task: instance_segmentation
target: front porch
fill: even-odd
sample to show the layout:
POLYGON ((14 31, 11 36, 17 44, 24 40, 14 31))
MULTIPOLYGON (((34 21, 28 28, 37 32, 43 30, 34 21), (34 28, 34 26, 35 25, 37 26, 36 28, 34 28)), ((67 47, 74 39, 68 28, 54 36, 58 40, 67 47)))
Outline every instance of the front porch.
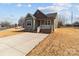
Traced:
POLYGON ((36 23, 38 24, 36 28, 37 30, 37 32, 46 32, 44 33, 48 32, 46 33, 50 32, 49 33, 52 31, 54 23, 52 22, 54 21, 49 18, 46 19, 40 19, 42 20, 39 19, 36 23))

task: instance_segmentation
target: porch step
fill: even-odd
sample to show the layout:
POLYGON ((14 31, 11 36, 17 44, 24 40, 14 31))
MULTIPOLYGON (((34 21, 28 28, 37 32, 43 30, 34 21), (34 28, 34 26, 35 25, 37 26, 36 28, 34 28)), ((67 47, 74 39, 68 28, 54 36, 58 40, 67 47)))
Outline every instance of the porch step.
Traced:
POLYGON ((37 27, 37 33, 41 32, 40 31, 40 27, 41 26, 37 27))

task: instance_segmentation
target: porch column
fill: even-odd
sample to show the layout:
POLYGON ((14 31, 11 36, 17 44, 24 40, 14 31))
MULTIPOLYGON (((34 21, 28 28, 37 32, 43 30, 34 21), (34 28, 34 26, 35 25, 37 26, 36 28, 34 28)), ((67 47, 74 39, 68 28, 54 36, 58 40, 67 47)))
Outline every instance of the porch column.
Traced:
POLYGON ((33 21, 33 30, 35 30, 35 18, 33 21))
POLYGON ((53 32, 55 29, 55 24, 53 19, 53 32))
POLYGON ((54 20, 51 20, 51 32, 54 32, 54 20))

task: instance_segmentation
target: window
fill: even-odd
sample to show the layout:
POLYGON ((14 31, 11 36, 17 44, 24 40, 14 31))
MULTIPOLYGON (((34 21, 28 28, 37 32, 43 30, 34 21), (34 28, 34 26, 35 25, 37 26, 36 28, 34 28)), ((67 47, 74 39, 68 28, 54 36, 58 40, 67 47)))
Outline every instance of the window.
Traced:
POLYGON ((50 25, 51 23, 51 21, 50 20, 46 20, 45 23, 45 25, 50 25))
POLYGON ((31 20, 27 20, 27 25, 30 26, 31 26, 31 20))
POLYGON ((28 23, 26 24, 31 26, 31 23, 28 23))
POLYGON ((50 25, 51 23, 51 21, 49 20, 47 20, 47 25, 50 25))

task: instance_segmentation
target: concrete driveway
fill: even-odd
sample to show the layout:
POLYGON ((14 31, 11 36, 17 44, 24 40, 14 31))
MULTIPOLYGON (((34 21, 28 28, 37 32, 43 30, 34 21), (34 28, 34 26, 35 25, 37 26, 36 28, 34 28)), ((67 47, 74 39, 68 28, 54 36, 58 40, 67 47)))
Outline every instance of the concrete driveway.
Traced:
POLYGON ((33 33, 22 33, 22 34, 11 36, 6 37, 2 38, 0 38, 0 56, 24 56, 29 52, 41 41, 47 36, 49 35, 47 34, 33 33))

